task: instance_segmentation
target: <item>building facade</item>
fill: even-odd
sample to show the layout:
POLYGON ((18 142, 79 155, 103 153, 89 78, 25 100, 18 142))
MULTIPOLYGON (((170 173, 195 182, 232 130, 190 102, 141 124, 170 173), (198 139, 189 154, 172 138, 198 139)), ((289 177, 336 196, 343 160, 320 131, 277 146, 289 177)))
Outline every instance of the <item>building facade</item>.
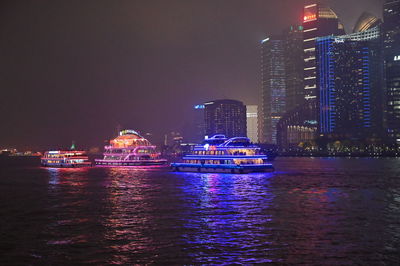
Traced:
POLYGON ((304 67, 303 44, 303 26, 292 26, 284 32, 285 40, 285 58, 286 92, 286 111, 292 110, 298 107, 304 103, 304 94, 303 71, 304 67))
POLYGON ((322 136, 327 136, 347 138, 362 138, 381 137, 383 125, 383 97, 384 93, 382 80, 383 76, 382 58, 380 36, 380 25, 376 27, 348 35, 317 38, 316 45, 317 78, 319 118, 319 131, 322 136))
POLYGON ((304 66, 304 98, 307 100, 315 100, 318 94, 317 91, 316 54, 315 45, 316 38, 332 35, 345 35, 344 28, 334 11, 318 0, 308 0, 304 8, 303 29, 304 66))
POLYGON ((276 126, 279 121, 286 111, 286 84, 285 61, 285 42, 283 36, 273 36, 262 41, 262 111, 262 143, 276 144, 276 126))
POLYGON ((196 142, 196 143, 200 143, 204 140, 205 132, 205 126, 204 113, 205 105, 203 104, 198 104, 193 107, 194 114, 193 115, 193 126, 195 130, 195 133, 193 134, 193 138, 189 140, 196 142))
POLYGON ((385 126, 390 140, 400 146, 400 0, 385 0, 383 11, 384 9, 383 20, 384 18, 383 31, 384 52, 385 62, 385 78, 386 100, 385 98, 386 106, 386 113, 385 126))
POLYGON ((279 123, 278 128, 278 145, 282 148, 287 148, 291 146, 295 146, 302 142, 309 142, 313 140, 317 137, 318 111, 317 75, 316 54, 316 38, 333 35, 344 35, 344 28, 334 11, 319 0, 306 0, 305 2, 302 28, 303 26, 303 69, 302 73, 303 85, 303 104, 290 110, 285 114, 279 123))
POLYGON ((247 127, 247 137, 254 143, 259 143, 259 139, 258 134, 259 130, 258 115, 258 106, 256 105, 247 105, 246 107, 247 127))
POLYGON ((216 134, 224 134, 227 138, 236 137, 243 137, 247 136, 246 110, 246 106, 240 101, 232 100, 224 99, 226 100, 217 100, 204 103, 205 109, 204 108, 205 122, 205 132, 206 136, 212 136, 216 134))
POLYGON ((298 148, 300 143, 313 142, 317 133, 317 123, 314 119, 314 115, 317 108, 317 101, 306 101, 305 103, 291 111, 285 114, 283 118, 279 122, 277 126, 277 140, 279 148, 285 150, 294 148, 294 149, 298 148))

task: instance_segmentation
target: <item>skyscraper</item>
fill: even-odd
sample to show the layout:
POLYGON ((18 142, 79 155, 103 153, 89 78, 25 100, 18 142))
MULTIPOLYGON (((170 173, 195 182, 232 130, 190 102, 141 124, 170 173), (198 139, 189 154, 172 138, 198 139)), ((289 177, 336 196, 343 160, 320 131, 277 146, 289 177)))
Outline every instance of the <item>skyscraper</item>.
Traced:
POLYGON ((285 102, 286 98, 286 90, 285 55, 285 42, 283 36, 273 36, 262 41, 262 118, 262 142, 272 144, 276 144, 276 126, 279 120, 284 114, 286 111, 286 106, 285 102))
POLYGON ((303 43, 303 26, 292 26, 284 32, 285 46, 285 58, 286 100, 286 111, 292 110, 304 103, 304 93, 303 72, 304 66, 303 43))
POLYGON ((317 99, 317 95, 316 72, 315 41, 317 37, 322 37, 330 35, 341 35, 345 34, 343 25, 340 23, 338 18, 334 11, 318 0, 308 0, 304 8, 303 32, 304 52, 304 98, 307 100, 317 99))
POLYGON ((319 107, 319 125, 320 133, 326 136, 332 135, 345 138, 354 137, 359 138, 376 137, 381 136, 383 116, 382 117, 383 103, 382 74, 383 74, 380 35, 380 25, 369 29, 366 27, 361 27, 363 31, 361 32, 340 36, 331 36, 316 38, 317 86, 319 93, 318 97, 319 107))
POLYGON ((258 131, 259 130, 258 125, 258 106, 256 105, 247 105, 246 107, 247 127, 247 136, 253 143, 257 143, 259 142, 258 131))
POLYGON ((318 119, 317 86, 316 51, 315 44, 316 38, 333 35, 345 35, 344 28, 334 11, 327 6, 323 0, 306 0, 304 8, 303 25, 303 70, 302 77, 303 81, 302 88, 303 101, 300 106, 297 106, 291 110, 287 106, 288 112, 282 118, 278 125, 279 137, 278 145, 284 147, 295 146, 301 142, 312 142, 316 137, 318 119))
POLYGON ((211 136, 217 134, 223 134, 227 137, 243 137, 247 136, 246 113, 246 107, 241 101, 231 100, 226 99, 224 100, 217 100, 204 103, 205 109, 204 108, 205 120, 205 132, 207 136, 211 136))
POLYGON ((385 68, 385 78, 386 82, 385 86, 386 90, 386 128, 390 139, 400 145, 400 0, 387 0, 384 4, 384 12, 383 16, 384 20, 383 30, 384 46, 385 68))
POLYGON ((204 140, 205 133, 205 129, 204 112, 205 107, 203 104, 199 104, 194 106, 194 114, 193 119, 195 131, 195 133, 192 139, 190 139, 196 142, 200 142, 204 140))

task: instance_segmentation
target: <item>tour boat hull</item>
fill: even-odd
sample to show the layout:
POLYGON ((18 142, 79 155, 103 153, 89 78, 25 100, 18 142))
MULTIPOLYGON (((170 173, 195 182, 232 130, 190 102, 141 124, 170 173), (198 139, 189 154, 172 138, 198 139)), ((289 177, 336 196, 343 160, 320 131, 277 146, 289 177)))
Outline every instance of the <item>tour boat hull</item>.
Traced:
POLYGON ((41 165, 42 167, 57 168, 79 168, 86 167, 90 167, 93 165, 89 162, 85 163, 53 163, 43 162, 42 160, 41 165))
POLYGON ((178 172, 182 171, 183 172, 193 172, 216 173, 222 173, 239 174, 243 174, 263 172, 273 172, 274 170, 272 164, 248 165, 214 165, 196 164, 176 163, 172 163, 171 166, 172 170, 178 172))
POLYGON ((167 160, 162 159, 156 160, 110 160, 99 159, 95 160, 95 165, 98 166, 121 166, 119 167, 128 166, 150 166, 163 165, 167 164, 167 160))

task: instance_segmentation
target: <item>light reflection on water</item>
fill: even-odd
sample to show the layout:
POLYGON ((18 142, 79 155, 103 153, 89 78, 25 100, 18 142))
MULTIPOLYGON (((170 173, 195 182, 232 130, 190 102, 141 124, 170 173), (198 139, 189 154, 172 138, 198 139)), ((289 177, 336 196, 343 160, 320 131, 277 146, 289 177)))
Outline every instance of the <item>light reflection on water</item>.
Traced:
MULTIPOLYGON (((184 226, 188 233, 183 235, 184 239, 193 251, 189 253, 196 263, 219 260, 229 263, 240 261, 250 261, 253 256, 252 252, 255 247, 262 245, 264 251, 269 250, 269 243, 266 239, 269 233, 264 231, 259 227, 272 221, 272 216, 265 213, 274 197, 268 187, 269 180, 274 174, 258 174, 242 175, 220 174, 195 174, 181 174, 186 181, 182 188, 190 207, 186 222, 184 226), (196 234, 190 233, 196 230, 196 234)), ((272 261, 267 258, 258 258, 259 263, 272 261)))
POLYGON ((10 168, 1 173, 0 185, 0 215, 5 218, 0 221, 0 265, 12 261, 16 264, 73 264, 80 263, 103 264, 222 264, 239 263, 247 264, 273 262, 287 264, 375 264, 396 262, 399 257, 400 233, 400 159, 331 159, 287 158, 280 159, 275 163, 277 171, 273 173, 240 175, 230 174, 173 173, 163 168, 93 168, 71 169, 41 168, 10 168))

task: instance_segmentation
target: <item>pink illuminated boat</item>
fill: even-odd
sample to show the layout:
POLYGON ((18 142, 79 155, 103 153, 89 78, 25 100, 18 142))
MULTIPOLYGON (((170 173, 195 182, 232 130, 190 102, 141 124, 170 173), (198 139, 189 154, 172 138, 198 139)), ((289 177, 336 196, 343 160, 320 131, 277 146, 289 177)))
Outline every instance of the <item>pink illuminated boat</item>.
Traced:
POLYGON ((117 138, 110 140, 110 144, 104 147, 105 150, 103 154, 105 158, 101 159, 96 159, 95 162, 96 166, 142 166, 163 165, 167 163, 167 160, 160 158, 160 154, 156 150, 156 146, 152 145, 148 140, 143 137, 137 132, 133 130, 121 130, 117 138))
POLYGON ((79 151, 72 150, 68 151, 48 151, 43 154, 45 155, 41 157, 41 165, 45 167, 52 167, 69 168, 86 167, 90 167, 91 163, 85 151, 79 151))

